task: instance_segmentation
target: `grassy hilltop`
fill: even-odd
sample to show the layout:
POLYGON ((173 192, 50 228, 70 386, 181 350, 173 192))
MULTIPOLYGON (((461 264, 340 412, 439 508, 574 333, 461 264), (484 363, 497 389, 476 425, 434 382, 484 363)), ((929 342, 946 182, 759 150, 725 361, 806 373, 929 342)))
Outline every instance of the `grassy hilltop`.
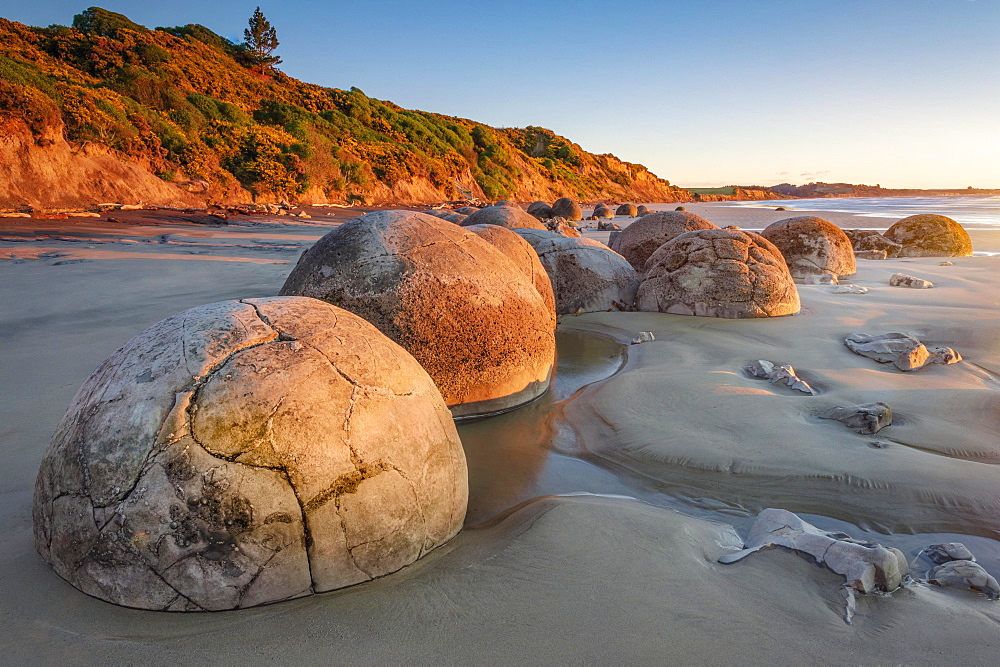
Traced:
POLYGON ((187 200, 289 199, 302 201, 351 200, 372 203, 424 203, 473 195, 484 198, 553 199, 564 195, 580 199, 671 201, 690 199, 689 193, 650 173, 644 166, 626 163, 611 155, 594 155, 545 128, 497 129, 466 119, 402 108, 390 102, 370 98, 359 89, 339 90, 302 82, 278 71, 264 72, 248 63, 243 49, 200 25, 148 29, 116 13, 92 7, 74 18, 74 25, 37 28, 0 18, 0 130, 12 140, 0 148, 0 158, 20 166, 0 168, 0 206, 16 206, 31 198, 45 206, 48 187, 78 197, 122 196, 124 183, 93 184, 95 172, 126 174, 135 197, 187 200))

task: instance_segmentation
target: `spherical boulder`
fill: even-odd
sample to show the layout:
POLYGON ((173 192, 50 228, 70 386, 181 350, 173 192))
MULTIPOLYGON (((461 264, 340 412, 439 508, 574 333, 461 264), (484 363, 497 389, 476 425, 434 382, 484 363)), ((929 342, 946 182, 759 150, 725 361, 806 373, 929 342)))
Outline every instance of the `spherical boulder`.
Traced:
POLYGON ((891 241, 902 245, 900 256, 913 257, 938 256, 970 256, 973 252, 971 239, 966 231, 959 223, 945 216, 928 214, 921 214, 904 218, 891 226, 883 235, 891 241))
POLYGON ((611 310, 615 308, 626 310, 633 305, 639 284, 635 270, 624 258, 597 241, 585 238, 569 238, 550 232, 546 233, 533 230, 517 230, 531 245, 548 275, 556 298, 556 312, 560 315, 611 310))
POLYGON ((794 314, 800 310, 799 295, 780 251, 766 239, 757 234, 738 230, 707 229, 683 233, 661 246, 648 260, 637 295, 637 304, 640 311, 656 311, 679 314, 731 318, 757 318, 794 314))
POLYGON ((358 316, 312 298, 278 297, 209 304, 188 310, 155 324, 126 343, 86 379, 59 425, 42 462, 35 486, 33 514, 36 548, 61 577, 90 595, 128 607, 178 611, 244 608, 352 585, 398 570, 451 538, 462 528, 468 491, 466 460, 451 415, 433 382, 412 356, 358 316))
POLYGON ((635 204, 628 203, 623 203, 615 211, 616 215, 630 217, 636 217, 638 214, 638 210, 635 204))
POLYGON ((794 279, 799 280, 806 280, 814 276, 829 274, 840 276, 853 275, 856 271, 856 263, 853 246, 848 236, 837 226, 821 218, 812 216, 799 216, 778 221, 771 224, 762 231, 761 235, 775 245, 781 252, 794 279))
POLYGON ((461 222, 462 226, 467 226, 483 224, 490 224, 512 229, 521 228, 544 229, 544 225, 535 217, 515 206, 495 205, 480 210, 470 215, 461 222))
POLYGON ((356 218, 330 232, 304 253, 282 287, 281 294, 316 297, 362 316, 410 352, 431 375, 456 418, 510 410, 541 395, 547 389, 554 358, 554 319, 532 281, 501 251, 468 229, 429 216, 407 211, 379 211, 356 218))
POLYGON ((455 212, 459 214, 466 215, 471 215, 471 214, 479 211, 480 209, 479 207, 469 206, 465 206, 458 208, 455 212))
POLYGON ((687 210, 686 207, 682 206, 678 206, 673 210, 678 211, 685 211, 687 210))
POLYGON ((578 221, 583 219, 582 207, 576 202, 569 198, 564 197, 555 201, 552 206, 553 217, 562 217, 570 221, 578 221))
POLYGON ((612 249, 621 254, 639 273, 643 271, 646 261, 659 247, 679 234, 690 231, 704 229, 717 229, 717 226, 705 219, 692 213, 667 211, 647 214, 625 228, 616 238, 612 249))
POLYGON ((527 212, 541 221, 547 220, 554 217, 551 206, 545 202, 541 201, 533 201, 527 208, 527 212))
POLYGON ((593 217, 597 219, 612 219, 615 217, 615 213, 608 207, 602 203, 596 206, 593 212, 593 217))
POLYGON ((554 293, 546 270, 542 265, 532 246, 528 241, 513 230, 495 225, 470 225, 465 228, 481 237, 499 250, 518 267, 522 274, 532 282, 552 316, 556 316, 554 293))
POLYGON ((636 217, 640 217, 648 214, 651 211, 644 205, 638 205, 637 210, 636 217))

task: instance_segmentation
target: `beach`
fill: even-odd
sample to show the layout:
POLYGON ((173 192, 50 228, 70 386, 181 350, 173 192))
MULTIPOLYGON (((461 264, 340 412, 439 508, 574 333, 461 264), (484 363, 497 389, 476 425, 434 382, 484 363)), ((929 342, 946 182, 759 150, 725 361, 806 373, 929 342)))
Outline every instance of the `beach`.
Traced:
MULTIPOLYGON (((312 211, 312 219, 242 218, 222 227, 185 222, 180 215, 135 211, 110 226, 92 219, 0 219, 2 326, 0 448, 6 461, 0 483, 0 613, 4 626, 0 650, 12 663, 252 662, 332 660, 343 663, 624 663, 657 664, 789 662, 991 663, 1000 642, 1000 605, 973 591, 940 588, 916 582, 888 594, 859 596, 853 624, 844 623, 843 577, 786 550, 772 549, 727 566, 716 559, 739 548, 759 510, 772 506, 792 511, 818 526, 897 547, 914 563, 921 548, 937 542, 963 541, 992 576, 1000 577, 1000 289, 1000 226, 970 226, 974 257, 861 260, 849 282, 869 288, 868 294, 837 294, 832 285, 799 285, 800 315, 738 321, 630 311, 561 317, 557 334, 559 364, 553 388, 539 400, 509 414, 459 426, 471 473, 469 511, 463 533, 410 567, 366 584, 269 606, 230 612, 181 614, 124 609, 86 596, 59 578, 34 550, 31 523, 32 490, 39 462, 57 423, 83 379, 130 337, 177 311, 214 301, 275 295, 302 250, 356 211, 312 211), (964 361, 907 373, 852 353, 842 344, 846 334, 898 332, 959 351, 964 361), (892 406, 893 424, 872 437, 816 415, 825 408, 877 401, 892 406), (746 375, 742 368, 760 358, 791 366, 818 391, 811 397, 746 375), (927 291, 888 286, 892 273, 905 272, 936 284, 927 291), (629 345, 640 331, 652 331, 655 341, 629 345)), ((757 229, 795 215, 818 215, 844 228, 884 229, 897 219, 818 210, 798 211, 720 203, 683 205, 718 225, 757 229)), ((587 229, 584 235, 605 242, 609 233, 587 229)))

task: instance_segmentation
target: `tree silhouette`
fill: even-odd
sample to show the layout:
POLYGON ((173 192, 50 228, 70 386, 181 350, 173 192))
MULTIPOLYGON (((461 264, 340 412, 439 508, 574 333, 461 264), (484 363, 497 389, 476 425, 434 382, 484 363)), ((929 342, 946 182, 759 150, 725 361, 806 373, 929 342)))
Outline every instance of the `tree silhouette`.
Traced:
POLYGON ((265 72, 281 62, 280 58, 272 54, 279 44, 275 30, 263 14, 258 5, 249 21, 249 27, 244 30, 244 54, 251 67, 261 73, 265 72))

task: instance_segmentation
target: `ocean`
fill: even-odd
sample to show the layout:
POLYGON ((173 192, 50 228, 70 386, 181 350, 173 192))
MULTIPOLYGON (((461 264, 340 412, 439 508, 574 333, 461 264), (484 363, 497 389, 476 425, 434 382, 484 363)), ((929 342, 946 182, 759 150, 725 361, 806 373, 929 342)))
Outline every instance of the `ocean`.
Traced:
POLYGON ((830 211, 856 214, 860 217, 884 219, 884 223, 880 220, 872 220, 872 228, 887 227, 897 220, 914 214, 931 213, 946 216, 960 223, 967 229, 995 229, 1000 227, 1000 196, 936 196, 928 197, 852 198, 830 198, 732 202, 734 206, 761 208, 784 206, 790 211, 830 211))

